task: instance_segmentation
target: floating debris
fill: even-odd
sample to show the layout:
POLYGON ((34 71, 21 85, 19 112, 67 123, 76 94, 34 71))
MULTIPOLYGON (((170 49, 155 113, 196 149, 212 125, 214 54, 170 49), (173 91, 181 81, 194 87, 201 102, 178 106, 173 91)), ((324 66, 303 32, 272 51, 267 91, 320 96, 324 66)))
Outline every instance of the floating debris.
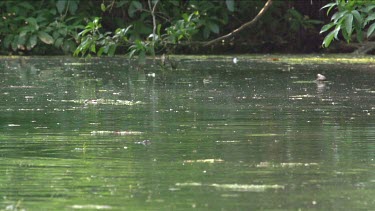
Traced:
POLYGON ((108 205, 74 205, 70 207, 73 209, 94 209, 98 210, 103 209, 112 209, 112 207, 108 205))
POLYGON ((174 185, 179 186, 202 186, 202 183, 196 183, 192 182, 190 183, 177 183, 174 185))
POLYGON ((308 81, 298 80, 300 81, 295 81, 292 83, 297 84, 312 84, 317 82, 315 81, 308 81))
POLYGON ((210 186, 221 189, 227 189, 232 191, 251 192, 263 192, 267 190, 268 189, 284 189, 284 186, 275 184, 276 185, 267 185, 245 184, 211 184, 210 186))
POLYGON ((280 166, 283 167, 296 167, 303 166, 307 167, 312 166, 318 166, 318 163, 280 163, 280 166))
POLYGON ((265 134, 247 134, 247 136, 256 137, 267 137, 278 136, 282 136, 285 134, 279 134, 267 133, 265 134))
POLYGON ((144 104, 143 102, 139 101, 120 100, 104 99, 87 99, 85 100, 63 100, 60 102, 67 102, 81 104, 89 105, 87 104, 96 105, 124 105, 131 106, 135 105, 144 104))
POLYGON ((36 108, 38 109, 30 108, 31 109, 25 108, 21 108, 17 110, 20 111, 42 111, 45 109, 36 108))
POLYGON ((156 74, 154 73, 148 73, 146 76, 155 78, 156 74))
POLYGON ((184 163, 211 163, 224 162, 224 160, 220 159, 199 159, 197 160, 184 160, 184 163))
POLYGON ((316 82, 317 81, 325 81, 326 79, 326 77, 325 76, 321 74, 317 74, 316 82))
POLYGON ((151 141, 149 140, 142 140, 144 141, 133 142, 136 144, 140 144, 146 146, 150 145, 151 143, 151 141))
POLYGON ((289 96, 289 99, 294 100, 300 100, 306 98, 314 98, 315 96, 316 95, 311 95, 307 94, 305 95, 299 95, 289 96))
POLYGON ((238 143, 242 141, 237 140, 229 140, 227 141, 214 141, 217 143, 238 143))
POLYGON ((143 132, 137 131, 93 131, 92 130, 91 135, 139 135, 143 134, 143 132))
POLYGON ((93 63, 85 62, 80 63, 76 62, 71 62, 73 63, 64 63, 64 65, 69 66, 79 66, 86 65, 90 65, 93 63))
POLYGON ((27 85, 23 86, 14 86, 12 85, 7 88, 19 88, 24 89, 22 88, 33 89, 37 89, 44 88, 44 87, 30 86, 25 86, 27 85))
POLYGON ((9 127, 18 127, 22 125, 16 124, 8 124, 9 127))
POLYGON ((316 163, 292 163, 294 162, 286 163, 279 163, 264 162, 260 162, 260 163, 255 166, 258 167, 262 168, 273 167, 291 167, 289 168, 296 167, 306 167, 317 166, 320 164, 316 163))
POLYGON ((211 187, 233 191, 248 192, 263 192, 269 189, 274 189, 274 190, 278 189, 282 189, 286 188, 282 185, 276 185, 278 184, 271 185, 267 185, 247 184, 218 184, 214 183, 212 184, 208 184, 196 183, 192 182, 190 183, 177 183, 174 185, 182 187, 188 187, 188 186, 192 187, 196 187, 203 186, 211 187))

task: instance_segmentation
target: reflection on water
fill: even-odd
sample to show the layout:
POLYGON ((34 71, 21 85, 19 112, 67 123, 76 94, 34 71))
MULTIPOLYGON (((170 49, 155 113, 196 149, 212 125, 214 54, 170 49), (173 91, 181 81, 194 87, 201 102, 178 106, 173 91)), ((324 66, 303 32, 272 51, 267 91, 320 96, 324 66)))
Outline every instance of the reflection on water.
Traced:
POLYGON ((151 64, 142 70, 135 68, 123 58, 82 60, 63 57, 24 58, 3 59, 0 68, 0 123, 1 159, 0 194, 3 200, 0 204, 0 209, 11 210, 112 209, 117 210, 186 210, 196 208, 202 210, 306 209, 341 210, 375 209, 374 191, 375 113, 375 73, 363 65, 293 65, 271 60, 239 59, 235 65, 231 59, 182 60, 176 70, 164 69, 151 64), (317 73, 324 73, 328 80, 318 82, 314 81, 317 73))

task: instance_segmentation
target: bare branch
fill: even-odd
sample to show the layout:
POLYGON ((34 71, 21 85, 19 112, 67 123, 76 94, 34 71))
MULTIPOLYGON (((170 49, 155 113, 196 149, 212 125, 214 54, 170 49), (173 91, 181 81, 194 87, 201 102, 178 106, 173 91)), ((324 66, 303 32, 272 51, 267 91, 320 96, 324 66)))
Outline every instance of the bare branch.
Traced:
POLYGON ((234 36, 234 35, 238 33, 244 29, 251 26, 257 22, 264 14, 270 7, 272 4, 272 0, 268 0, 261 10, 259 12, 251 21, 247 22, 231 32, 231 33, 225 35, 212 40, 205 43, 204 46, 212 45, 213 44, 229 38, 234 36))
POLYGON ((156 1, 153 7, 152 6, 151 0, 148 0, 148 2, 151 13, 153 21, 153 36, 152 40, 155 41, 156 33, 157 24, 156 23, 156 18, 155 13, 156 7, 159 1, 160 0, 156 0, 156 1))

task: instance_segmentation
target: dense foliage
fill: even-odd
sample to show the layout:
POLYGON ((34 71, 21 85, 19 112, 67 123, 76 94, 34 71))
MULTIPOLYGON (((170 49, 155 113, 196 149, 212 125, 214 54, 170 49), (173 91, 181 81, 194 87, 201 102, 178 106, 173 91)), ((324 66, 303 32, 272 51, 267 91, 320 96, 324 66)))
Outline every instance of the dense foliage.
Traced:
POLYGON ((353 0, 349 1, 343 0, 337 0, 334 2, 326 5, 321 9, 327 9, 327 15, 330 15, 335 10, 331 18, 331 22, 323 26, 321 30, 321 34, 327 31, 330 31, 326 36, 323 42, 324 47, 328 47, 334 39, 339 40, 339 32, 341 32, 342 37, 349 43, 352 39, 352 35, 355 34, 358 41, 363 41, 365 32, 367 38, 371 36, 374 32, 375 28, 375 3, 372 1, 367 1, 353 0))
POLYGON ((265 4, 265 0, 244 1, 236 0, 183 0, 179 1, 143 0, 109 0, 97 1, 75 0, 20 0, 16 1, 0 1, 0 13, 3 19, 0 25, 1 54, 63 54, 86 55, 112 55, 116 53, 127 53, 132 56, 136 54, 142 56, 149 54, 154 55, 160 53, 182 53, 199 52, 203 53, 234 52, 240 53, 247 52, 306 52, 319 49, 322 41, 318 34, 324 17, 319 10, 329 0, 295 1, 274 1, 272 6, 257 24, 229 40, 214 46, 202 47, 201 43, 216 38, 233 30, 255 17, 259 11, 265 4))
POLYGON ((1 50, 3 53, 8 52, 15 52, 20 53, 33 51, 37 53, 45 53, 50 54, 59 50, 64 53, 71 53, 76 47, 78 33, 84 26, 84 20, 86 15, 85 8, 79 5, 79 0, 61 1, 50 1, 0 1, 0 9, 2 17, 0 24, 0 28, 1 50))

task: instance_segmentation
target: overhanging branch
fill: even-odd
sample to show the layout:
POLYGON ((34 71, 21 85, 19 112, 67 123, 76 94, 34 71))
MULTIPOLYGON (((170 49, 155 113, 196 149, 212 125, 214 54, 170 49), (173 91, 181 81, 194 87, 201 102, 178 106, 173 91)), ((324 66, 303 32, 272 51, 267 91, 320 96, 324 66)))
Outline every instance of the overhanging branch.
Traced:
POLYGON ((215 43, 232 37, 244 29, 253 25, 259 20, 270 7, 272 3, 272 0, 268 0, 261 10, 259 12, 251 21, 247 22, 231 32, 231 33, 225 35, 212 40, 205 43, 203 46, 206 46, 211 45, 215 43))

